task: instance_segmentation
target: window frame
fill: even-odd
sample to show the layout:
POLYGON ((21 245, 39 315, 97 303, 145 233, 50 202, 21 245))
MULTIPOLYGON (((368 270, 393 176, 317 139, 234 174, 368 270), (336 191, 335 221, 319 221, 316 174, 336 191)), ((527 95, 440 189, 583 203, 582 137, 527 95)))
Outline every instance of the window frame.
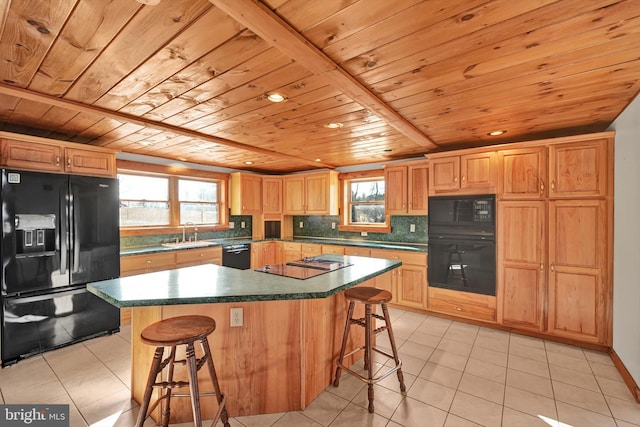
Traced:
POLYGON ((385 185, 385 201, 381 203, 385 204, 385 219, 384 223, 355 224, 350 222, 351 188, 351 183, 359 181, 367 181, 380 180, 385 181, 384 169, 372 170, 347 173, 343 173, 339 175, 341 195, 340 200, 340 223, 338 227, 338 231, 370 232, 375 233, 391 233, 390 216, 386 211, 386 182, 385 185))
POLYGON ((181 232, 183 227, 180 223, 180 205, 178 183, 180 179, 210 182, 218 182, 218 194, 219 224, 197 224, 199 231, 229 230, 229 174, 184 168, 173 167, 122 160, 117 160, 117 174, 164 177, 169 179, 169 224, 165 225, 133 226, 120 226, 120 233, 122 237, 129 236, 154 235, 159 234, 177 233, 181 232))

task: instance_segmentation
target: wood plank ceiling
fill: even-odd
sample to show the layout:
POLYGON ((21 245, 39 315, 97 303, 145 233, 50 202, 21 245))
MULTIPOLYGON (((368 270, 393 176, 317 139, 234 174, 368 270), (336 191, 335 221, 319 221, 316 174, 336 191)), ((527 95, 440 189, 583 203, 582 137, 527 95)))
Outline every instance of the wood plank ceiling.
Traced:
POLYGON ((420 156, 431 151, 604 130, 640 91, 640 0, 422 0, 209 0, 162 0, 158 5, 144 5, 134 0, 0 0, 0 130, 110 147, 122 151, 232 168, 277 173, 361 164, 420 156), (276 91, 286 95, 286 102, 270 103, 265 96, 276 91), (493 130, 507 130, 502 137, 487 136, 493 130), (324 127, 329 123, 341 123, 337 130, 324 127))

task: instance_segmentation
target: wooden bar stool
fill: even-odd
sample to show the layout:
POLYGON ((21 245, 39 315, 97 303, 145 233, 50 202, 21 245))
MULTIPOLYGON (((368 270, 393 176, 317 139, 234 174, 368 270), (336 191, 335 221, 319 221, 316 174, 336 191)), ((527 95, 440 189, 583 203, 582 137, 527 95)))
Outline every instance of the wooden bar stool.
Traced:
POLYGON ((203 395, 216 396, 219 405, 218 410, 211 425, 214 426, 220 418, 225 427, 229 427, 228 416, 225 405, 226 399, 220 390, 207 338, 215 329, 216 325, 214 320, 205 316, 192 315, 194 316, 181 316, 167 319, 151 324, 142 331, 141 338, 145 344, 156 346, 154 357, 150 370, 143 400, 137 420, 136 426, 141 427, 146 419, 164 399, 161 421, 164 427, 169 425, 171 397, 191 397, 194 425, 198 427, 202 426, 199 397, 203 395), (199 393, 197 372, 206 362, 214 389, 213 393, 199 393), (173 381, 174 364, 181 364, 187 366, 190 381, 173 381), (186 345, 186 360, 175 360, 177 345, 186 345), (154 403, 150 409, 149 408, 153 388, 160 388, 165 391, 154 403), (196 359, 194 343, 197 339, 200 343, 204 354, 200 359, 196 359), (172 394, 173 388, 183 388, 189 386, 190 394, 172 394), (166 381, 157 382, 157 377, 168 365, 168 372, 166 381), (162 361, 165 346, 171 348, 169 356, 162 361))
POLYGON ((369 402, 368 409, 370 413, 374 413, 374 392, 373 385, 396 371, 402 393, 407 392, 401 368, 402 363, 398 355, 387 306, 387 302, 391 300, 392 294, 388 291, 372 287, 357 287, 346 290, 344 294, 349 303, 347 317, 340 354, 336 362, 337 367, 333 386, 338 387, 342 369, 368 384, 368 398, 369 402), (345 354, 351 324, 365 327, 365 345, 355 349, 349 353, 345 354), (395 366, 374 378, 372 370, 372 358, 373 350, 395 361, 395 366), (352 355, 364 349, 364 367, 368 372, 367 378, 343 365, 344 358, 352 355), (372 336, 387 330, 392 351, 391 355, 372 345, 372 336), (353 315, 356 302, 365 304, 365 317, 354 319, 353 315), (385 321, 384 326, 373 329, 373 318, 385 321), (373 313, 372 305, 381 305, 383 316, 373 313))

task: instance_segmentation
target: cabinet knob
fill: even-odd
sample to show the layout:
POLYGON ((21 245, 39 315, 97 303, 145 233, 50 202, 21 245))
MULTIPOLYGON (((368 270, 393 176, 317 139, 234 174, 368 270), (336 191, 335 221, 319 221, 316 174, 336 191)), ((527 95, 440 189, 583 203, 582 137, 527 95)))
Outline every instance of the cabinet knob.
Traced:
POLYGON ((551 191, 554 192, 555 192, 555 182, 553 179, 551 182, 551 191))
POLYGON ((152 262, 152 260, 148 259, 149 260, 145 260, 146 265, 147 264, 151 264, 152 262))
POLYGON ((543 193, 545 188, 544 181, 542 180, 540 180, 540 192, 543 193))
POLYGON ((457 183, 458 181, 458 177, 454 177, 454 180, 453 181, 457 183))
POLYGON ((554 272, 555 268, 554 270, 554 266, 552 263, 550 266, 550 271, 553 272, 554 272))
POLYGON ((200 257, 204 257, 204 253, 200 253, 199 255, 200 257))
POLYGON ((466 179, 464 175, 463 175, 461 180, 462 182, 463 183, 464 183, 466 179))
POLYGON ((67 158, 67 164, 70 168, 72 165, 72 163, 71 158, 67 158))
POLYGON ((60 165, 60 156, 56 156, 55 160, 55 164, 58 165, 60 165))
POLYGON ((458 311, 463 311, 463 308, 461 307, 457 307, 457 306, 454 308, 458 311))
POLYGON ((540 271, 543 272, 544 272, 544 264, 542 263, 540 263, 540 271))

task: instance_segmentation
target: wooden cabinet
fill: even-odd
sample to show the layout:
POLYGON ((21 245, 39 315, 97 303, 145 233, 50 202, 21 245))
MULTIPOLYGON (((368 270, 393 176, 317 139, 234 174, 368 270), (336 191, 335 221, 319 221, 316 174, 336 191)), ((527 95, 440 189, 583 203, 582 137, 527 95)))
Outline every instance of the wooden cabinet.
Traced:
POLYGON ((581 141, 573 143, 552 145, 549 148, 549 177, 550 183, 549 198, 572 198, 594 196, 606 196, 608 186, 608 162, 607 158, 608 150, 606 138, 587 141, 581 141))
POLYGON ((498 233, 499 239, 497 262, 497 294, 498 322, 506 326, 538 331, 544 330, 544 325, 546 270, 546 201, 500 201, 498 205, 498 233))
POLYGON ((540 199, 545 197, 547 184, 547 147, 532 147, 530 148, 503 150, 498 152, 499 165, 498 188, 498 197, 504 200, 515 199, 540 199))
POLYGON ((121 275, 122 277, 170 269, 174 268, 176 263, 175 256, 175 252, 163 252, 159 253, 134 255, 121 257, 121 275))
POLYGON ((207 264, 209 263, 218 265, 222 264, 222 247, 211 247, 209 248, 202 248, 177 251, 175 252, 176 260, 176 268, 207 264))
POLYGON ((433 287, 428 287, 428 309, 433 311, 471 319, 495 322, 496 318, 496 297, 486 295, 463 292, 433 287))
POLYGON ((251 268, 258 268, 267 265, 274 265, 282 262, 282 247, 280 242, 274 241, 268 241, 266 242, 255 242, 251 244, 251 268))
POLYGON ((338 215, 338 173, 334 171, 327 172, 295 175, 286 176, 283 181, 284 187, 284 214, 289 215, 338 215))
POLYGON ((445 193, 457 193, 472 194, 491 193, 495 192, 496 184, 496 156, 495 152, 482 152, 453 156, 436 157, 431 159, 429 163, 429 195, 435 195, 445 193))
POLYGON ((402 262, 402 266, 398 269, 392 270, 391 276, 383 275, 375 279, 376 286, 389 290, 394 296, 394 302, 402 306, 421 309, 427 309, 427 264, 426 266, 427 255, 423 253, 391 250, 371 249, 371 257, 398 260, 402 262))
POLYGON ((389 167, 385 167, 385 196, 386 200, 385 213, 395 215, 400 214, 427 215, 428 185, 428 163, 425 161, 421 161, 398 165, 396 164, 389 167))
POLYGON ((359 247, 355 246, 346 246, 345 245, 344 250, 345 255, 354 256, 370 257, 371 255, 371 250, 368 248, 359 247))
POLYGON ((324 254, 331 254, 344 255, 345 253, 345 249, 343 246, 335 245, 321 245, 321 253, 324 254))
POLYGON ((608 261, 607 216, 606 201, 595 199, 585 200, 555 200, 549 202, 549 290, 548 313, 548 331, 555 335, 601 344, 609 344, 608 322, 610 299, 608 281, 608 261))
POLYGON ((46 172, 76 174, 95 176, 115 177, 116 173, 115 158, 114 152, 96 148, 80 148, 73 146, 69 143, 50 143, 40 142, 41 138, 33 138, 39 141, 1 139, 1 152, 0 161, 3 166, 19 169, 46 172))
POLYGON ((249 215, 262 213, 262 179, 260 175, 249 174, 240 172, 230 173, 231 215, 249 215))
POLYGON ((283 212, 283 177, 262 176, 262 190, 263 212, 265 220, 275 219, 279 219, 283 212))

